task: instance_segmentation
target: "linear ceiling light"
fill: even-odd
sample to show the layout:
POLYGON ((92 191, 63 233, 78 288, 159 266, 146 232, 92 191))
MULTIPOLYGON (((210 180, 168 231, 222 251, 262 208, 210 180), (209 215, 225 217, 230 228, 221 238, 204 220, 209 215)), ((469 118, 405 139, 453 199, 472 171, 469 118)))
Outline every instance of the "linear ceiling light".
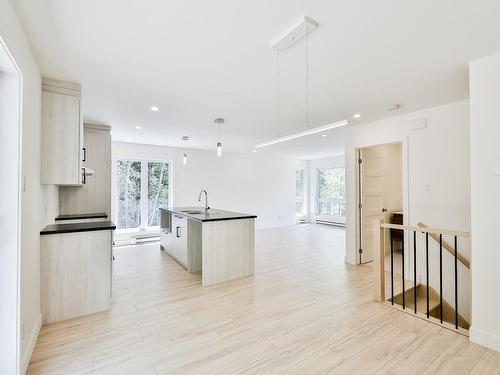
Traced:
POLYGON ((310 135, 322 132, 336 128, 348 125, 348 120, 343 120, 337 122, 318 127, 309 129, 272 140, 266 142, 260 143, 255 146, 256 148, 260 148, 291 140, 310 135))

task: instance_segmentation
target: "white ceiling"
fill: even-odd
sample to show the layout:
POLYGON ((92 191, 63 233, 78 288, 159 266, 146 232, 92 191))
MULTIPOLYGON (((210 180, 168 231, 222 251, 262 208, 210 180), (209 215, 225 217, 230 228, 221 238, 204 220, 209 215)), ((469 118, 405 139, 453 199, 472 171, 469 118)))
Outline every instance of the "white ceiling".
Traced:
MULTIPOLYGON (((114 139, 171 146, 214 149, 217 138, 214 117, 224 117, 227 123, 222 128, 222 141, 226 151, 251 152, 255 143, 305 128, 305 52, 303 40, 281 54, 281 129, 278 133, 276 109, 276 53, 268 44, 286 32, 304 15, 314 18, 320 25, 309 37, 310 127, 345 119, 358 112, 363 113, 362 122, 396 114, 383 111, 388 104, 400 103, 402 112, 451 102, 468 97, 467 64, 470 60, 500 51, 500 2, 496 0, 383 0, 377 1, 355 0, 346 1, 334 0, 311 1, 267 0, 238 1, 232 0, 131 0, 14 0, 43 74, 50 77, 80 81, 84 87, 84 114, 87 119, 112 125, 114 139), (179 139, 188 134, 192 139, 186 143, 179 139), (153 113, 149 109, 153 104, 161 110, 153 113)), ((326 139, 317 135, 276 148, 279 152, 311 157, 336 155, 343 152, 342 131, 335 130, 326 139)))

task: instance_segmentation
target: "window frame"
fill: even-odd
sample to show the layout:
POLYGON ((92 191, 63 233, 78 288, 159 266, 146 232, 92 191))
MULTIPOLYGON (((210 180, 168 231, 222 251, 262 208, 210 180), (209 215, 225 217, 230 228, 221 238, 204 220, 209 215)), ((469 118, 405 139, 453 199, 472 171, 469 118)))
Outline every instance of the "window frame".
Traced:
POLYGON ((137 161, 141 163, 141 180, 140 189, 141 193, 140 206, 140 223, 139 227, 129 228, 117 228, 117 233, 132 233, 148 231, 159 231, 161 225, 153 226, 148 226, 148 215, 149 209, 148 190, 149 184, 148 167, 148 163, 153 162, 165 163, 168 164, 168 178, 169 182, 168 191, 168 205, 173 207, 173 161, 164 159, 152 158, 126 157, 118 157, 113 158, 113 173, 114 207, 115 207, 113 215, 116 223, 118 223, 119 207, 118 177, 117 172, 117 162, 121 160, 126 161, 137 161), (146 184, 141 183, 146 180, 146 184), (144 196, 147 199, 143 199, 144 196))
POLYGON ((335 166, 322 166, 316 168, 315 179, 316 188, 315 197, 315 213, 316 219, 321 220, 337 222, 341 223, 345 223, 346 219, 345 215, 343 216, 329 215, 320 214, 320 203, 338 203, 346 205, 346 200, 345 196, 346 192, 344 189, 344 198, 320 198, 320 175, 321 171, 328 170, 335 170, 340 169, 344 170, 344 180, 345 178, 345 167, 335 166))

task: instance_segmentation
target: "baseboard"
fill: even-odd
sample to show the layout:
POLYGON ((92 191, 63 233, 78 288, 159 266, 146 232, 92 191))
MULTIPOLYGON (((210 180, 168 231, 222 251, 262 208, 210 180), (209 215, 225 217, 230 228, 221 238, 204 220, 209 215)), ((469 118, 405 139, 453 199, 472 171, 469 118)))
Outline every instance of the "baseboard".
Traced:
POLYGON ((496 351, 500 352, 500 336, 497 336, 479 329, 475 329, 472 325, 470 328, 470 339, 471 341, 496 351))
POLYGON ((42 321, 42 314, 40 314, 35 325, 35 327, 30 336, 27 349, 23 356, 21 366, 21 374, 26 374, 32 354, 34 350, 37 339, 38 338, 41 327, 42 321))

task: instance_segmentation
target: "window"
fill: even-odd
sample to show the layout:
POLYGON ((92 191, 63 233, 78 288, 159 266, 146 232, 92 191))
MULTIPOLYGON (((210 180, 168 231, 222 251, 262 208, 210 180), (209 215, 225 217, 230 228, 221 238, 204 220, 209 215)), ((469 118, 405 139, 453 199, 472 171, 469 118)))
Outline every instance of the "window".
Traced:
POLYGON ((302 169, 296 171, 296 216, 304 216, 305 212, 304 201, 305 201, 304 197, 305 193, 304 178, 304 170, 302 169))
POLYGON ((317 169, 317 216, 328 216, 338 218, 345 218, 345 211, 346 207, 345 202, 345 168, 326 168, 322 169, 317 169))
POLYGON ((117 198, 116 221, 118 229, 145 229, 159 226, 159 212, 158 208, 170 204, 171 194, 170 165, 167 161, 158 161, 138 160, 118 159, 116 162, 116 190, 117 198))

